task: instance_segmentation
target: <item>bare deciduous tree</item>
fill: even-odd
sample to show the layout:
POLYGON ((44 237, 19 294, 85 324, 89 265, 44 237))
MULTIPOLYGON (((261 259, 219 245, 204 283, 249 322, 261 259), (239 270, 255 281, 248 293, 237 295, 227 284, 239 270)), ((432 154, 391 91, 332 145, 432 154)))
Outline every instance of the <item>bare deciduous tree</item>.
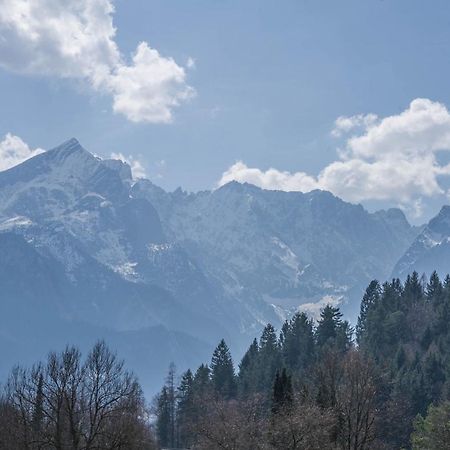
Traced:
POLYGON ((363 450, 371 448, 372 443, 375 438, 375 404, 376 390, 373 376, 375 371, 373 363, 360 352, 354 350, 347 353, 342 364, 342 374, 341 381, 337 390, 337 405, 339 416, 339 440, 341 448, 347 450, 363 450))
POLYGON ((146 420, 146 413, 142 392, 135 376, 125 370, 123 361, 118 360, 116 355, 109 350, 104 342, 98 342, 83 362, 79 351, 73 347, 68 347, 61 354, 51 353, 45 364, 37 364, 30 370, 17 367, 12 372, 6 388, 6 396, 1 406, 7 411, 11 419, 0 421, 2 437, 8 435, 8 430, 13 433, 21 449, 91 450, 96 449, 154 449, 146 420))

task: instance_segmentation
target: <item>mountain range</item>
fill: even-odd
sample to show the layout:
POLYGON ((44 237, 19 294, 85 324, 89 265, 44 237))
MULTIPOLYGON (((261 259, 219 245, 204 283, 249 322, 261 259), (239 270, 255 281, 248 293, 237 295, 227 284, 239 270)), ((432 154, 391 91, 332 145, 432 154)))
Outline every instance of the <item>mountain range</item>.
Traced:
POLYGON ((212 191, 189 193, 180 190, 167 192, 146 179, 133 179, 129 165, 117 160, 103 160, 86 151, 75 138, 0 173, 0 354, 2 359, 0 377, 4 377, 15 362, 29 363, 41 357, 50 349, 58 349, 70 342, 86 348, 99 338, 105 338, 138 374, 147 392, 151 393, 159 385, 170 360, 182 369, 205 360, 218 340, 224 337, 237 356, 268 321, 279 327, 285 318, 299 308, 315 316, 326 303, 340 304, 347 317, 355 319, 364 287, 374 278, 384 280, 393 275, 403 276, 414 269, 428 273, 436 267, 442 274, 450 270, 450 207, 446 207, 425 227, 412 227, 398 208, 370 213, 361 206, 345 202, 328 192, 318 190, 307 193, 263 190, 252 185, 232 182, 212 191))

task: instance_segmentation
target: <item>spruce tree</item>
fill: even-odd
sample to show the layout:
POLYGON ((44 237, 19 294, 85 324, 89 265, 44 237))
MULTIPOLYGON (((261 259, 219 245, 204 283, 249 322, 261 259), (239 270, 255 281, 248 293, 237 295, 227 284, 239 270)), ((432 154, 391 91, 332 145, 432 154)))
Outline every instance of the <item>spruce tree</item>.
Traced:
POLYGON ((276 371, 281 367, 281 354, 276 333, 274 328, 271 324, 267 324, 263 331, 259 343, 259 353, 258 357, 259 361, 259 391, 266 393, 270 391, 276 371))
POLYGON ((156 432, 159 444, 162 448, 170 446, 171 441, 170 437, 171 433, 171 411, 168 390, 166 386, 163 386, 160 393, 157 398, 157 411, 156 432))
POLYGON ((216 393, 223 398, 229 399, 235 396, 236 392, 236 384, 233 363, 230 351, 223 338, 214 351, 211 362, 211 378, 213 387, 216 393))
POLYGON ((435 270, 430 277, 430 279, 425 289, 427 300, 432 302, 436 306, 440 305, 443 300, 444 289, 438 275, 435 270))
POLYGON ((158 419, 156 424, 158 439, 162 447, 175 447, 176 443, 176 400, 175 377, 175 365, 171 362, 165 384, 162 389, 157 399, 157 415, 158 419))
POLYGON ((177 392, 177 413, 176 418, 178 434, 177 443, 179 447, 186 447, 190 444, 189 439, 189 424, 190 418, 194 412, 194 376, 189 368, 182 376, 177 392))
POLYGON ((277 371, 275 377, 273 385, 272 396, 272 413, 276 414, 281 411, 286 411, 292 405, 293 401, 293 394, 292 381, 291 376, 287 374, 285 367, 281 372, 277 371))
POLYGON ((323 350, 331 348, 334 348, 339 351, 345 351, 349 349, 351 345, 351 340, 352 330, 347 321, 342 321, 342 314, 338 308, 330 305, 327 305, 321 312, 316 331, 316 339, 319 349, 323 350))
POLYGON ((361 342, 366 329, 367 316, 370 309, 379 302, 381 294, 381 288, 379 283, 377 280, 373 280, 369 285, 366 290, 361 303, 360 310, 360 314, 357 321, 356 330, 356 338, 358 345, 361 345, 361 342))
POLYGON ((198 368, 194 376, 193 381, 193 393, 194 397, 198 397, 200 398, 206 395, 211 389, 211 370, 207 364, 201 364, 198 368))
POLYGON ((280 337, 280 344, 283 357, 283 361, 286 367, 292 371, 301 374, 314 362, 315 346, 313 324, 312 320, 308 319, 305 313, 301 312, 294 315, 290 320, 284 323, 280 337))
POLYGON ((256 337, 243 357, 239 365, 238 384, 238 388, 240 396, 245 397, 249 396, 257 391, 257 381, 259 376, 258 369, 258 364, 259 348, 256 337))
POLYGON ((410 304, 416 303, 423 299, 424 291, 424 287, 419 277, 418 273, 415 271, 410 275, 408 275, 404 285, 403 296, 407 301, 403 302, 403 304, 406 308, 410 304))

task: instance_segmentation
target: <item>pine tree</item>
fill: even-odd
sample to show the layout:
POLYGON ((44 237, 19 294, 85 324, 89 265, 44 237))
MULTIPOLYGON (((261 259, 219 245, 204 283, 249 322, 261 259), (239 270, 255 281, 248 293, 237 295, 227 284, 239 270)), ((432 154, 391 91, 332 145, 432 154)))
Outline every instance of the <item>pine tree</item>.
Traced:
POLYGON ((280 344, 282 351, 284 365, 293 372, 301 374, 314 362, 315 348, 313 324, 312 320, 308 319, 305 313, 301 312, 294 315, 291 320, 284 323, 280 337, 280 344))
POLYGON ((275 375, 275 379, 273 384, 272 399, 272 413, 276 414, 281 411, 285 411, 292 405, 293 401, 293 394, 292 381, 291 376, 287 374, 285 367, 281 372, 277 371, 275 375))
POLYGON ((403 292, 403 297, 408 300, 402 303, 406 306, 412 303, 416 303, 423 299, 424 291, 424 287, 419 277, 418 273, 415 270, 412 274, 407 276, 404 287, 403 292))
POLYGON ((342 314, 339 309, 328 304, 321 312, 320 318, 316 330, 316 341, 320 349, 325 350, 330 348, 334 348, 339 351, 347 351, 351 346, 351 336, 353 331, 350 327, 348 321, 342 321, 342 314))
POLYGON ((158 439, 162 447, 175 447, 176 443, 176 400, 175 377, 175 366, 172 362, 169 367, 169 371, 166 380, 166 382, 162 389, 160 394, 157 399, 157 426, 156 424, 158 439))
POLYGON ((170 446, 171 414, 169 396, 167 387, 164 385, 161 391, 157 398, 157 411, 156 432, 159 444, 162 448, 170 446))
POLYGON ((204 396, 209 393, 212 387, 211 384, 211 370, 207 364, 201 364, 198 368, 194 376, 193 381, 193 393, 194 397, 200 398, 204 396))
POLYGON ((281 354, 276 333, 274 328, 271 324, 267 324, 263 331, 259 343, 259 365, 258 369, 259 375, 259 391, 262 392, 267 393, 271 388, 276 371, 281 367, 281 354))
POLYGON ((194 376, 189 368, 182 376, 180 384, 177 390, 177 411, 176 418, 178 434, 177 443, 179 447, 189 447, 189 419, 194 412, 194 376))
POLYGON ((332 306, 328 304, 321 312, 316 331, 316 337, 319 347, 323 347, 330 342, 334 342, 336 335, 337 328, 341 325, 342 321, 342 314, 339 309, 332 306))
POLYGON ((430 277, 430 279, 425 289, 427 300, 431 302, 436 306, 440 305, 443 300, 444 289, 442 284, 436 271, 434 271, 430 277))
POLYGON ((240 396, 245 397, 256 392, 257 388, 258 372, 258 365, 259 347, 256 339, 255 338, 247 351, 243 357, 239 365, 238 384, 239 392, 240 396))
POLYGON ((444 280, 443 286, 444 290, 448 293, 450 292, 450 274, 447 274, 444 280))
POLYGON ((236 384, 233 363, 229 349, 223 338, 214 351, 211 362, 211 378, 214 390, 217 394, 226 399, 229 399, 235 396, 236 392, 236 384))
POLYGON ((381 288, 379 283, 377 280, 373 280, 369 285, 365 292, 361 303, 360 310, 360 315, 359 315, 356 327, 356 338, 358 345, 360 345, 364 334, 366 330, 367 315, 371 307, 375 305, 379 302, 381 294, 381 288))

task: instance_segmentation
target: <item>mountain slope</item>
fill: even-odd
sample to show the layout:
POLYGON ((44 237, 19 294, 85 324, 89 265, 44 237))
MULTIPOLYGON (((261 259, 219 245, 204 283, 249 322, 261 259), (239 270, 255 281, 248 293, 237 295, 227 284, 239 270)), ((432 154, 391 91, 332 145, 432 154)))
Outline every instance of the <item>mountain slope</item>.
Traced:
POLYGON ((410 273, 415 270, 420 274, 424 273, 430 275, 435 269, 442 277, 450 272, 450 206, 443 206, 441 210, 437 216, 430 220, 405 253, 399 260, 394 269, 392 275, 403 279, 410 273))
POLYGON ((398 209, 369 214, 362 206, 346 203, 327 192, 315 191, 309 193, 265 191, 247 184, 230 183, 217 190, 188 194, 179 189, 169 194, 147 180, 132 180, 130 166, 117 160, 103 160, 90 154, 74 138, 0 174, 0 350, 3 374, 18 360, 26 362, 53 348, 75 343, 85 348, 98 338, 105 338, 126 356, 149 392, 159 384, 171 359, 183 367, 194 366, 207 357, 218 340, 224 337, 237 355, 268 321, 279 327, 286 316, 299 307, 314 313, 327 302, 343 303, 350 318, 358 310, 361 292, 373 277, 384 279, 390 272, 394 264, 410 245, 417 233, 398 209))
POLYGON ((416 229, 411 227, 400 210, 391 210, 370 214, 359 205, 349 204, 324 191, 315 191, 305 194, 297 192, 265 191, 251 185, 232 182, 214 191, 188 194, 179 190, 168 194, 147 180, 140 180, 132 188, 132 196, 149 199, 159 213, 166 233, 171 239, 180 243, 201 268, 235 295, 246 300, 263 298, 270 304, 275 304, 279 311, 297 307, 302 304, 320 301, 325 297, 331 301, 349 301, 347 311, 351 314, 355 313, 362 290, 371 279, 387 277, 395 263, 416 236, 416 229))
POLYGON ((18 360, 29 360, 30 355, 73 342, 81 345, 106 336, 120 348, 146 348, 149 353, 129 356, 137 360, 137 373, 144 373, 152 365, 157 368, 150 379, 142 381, 148 389, 160 383, 163 372, 171 360, 183 361, 187 365, 201 361, 220 337, 228 337, 234 327, 227 328, 222 324, 221 306, 204 277, 182 249, 166 241, 157 212, 147 200, 130 198, 131 173, 129 167, 118 162, 102 161, 84 150, 77 141, 73 140, 0 174, 0 345, 2 349, 2 370, 6 371, 18 360), (155 341, 137 345, 136 341, 151 335, 155 341), (186 292, 195 293, 196 303, 189 304, 186 292))

